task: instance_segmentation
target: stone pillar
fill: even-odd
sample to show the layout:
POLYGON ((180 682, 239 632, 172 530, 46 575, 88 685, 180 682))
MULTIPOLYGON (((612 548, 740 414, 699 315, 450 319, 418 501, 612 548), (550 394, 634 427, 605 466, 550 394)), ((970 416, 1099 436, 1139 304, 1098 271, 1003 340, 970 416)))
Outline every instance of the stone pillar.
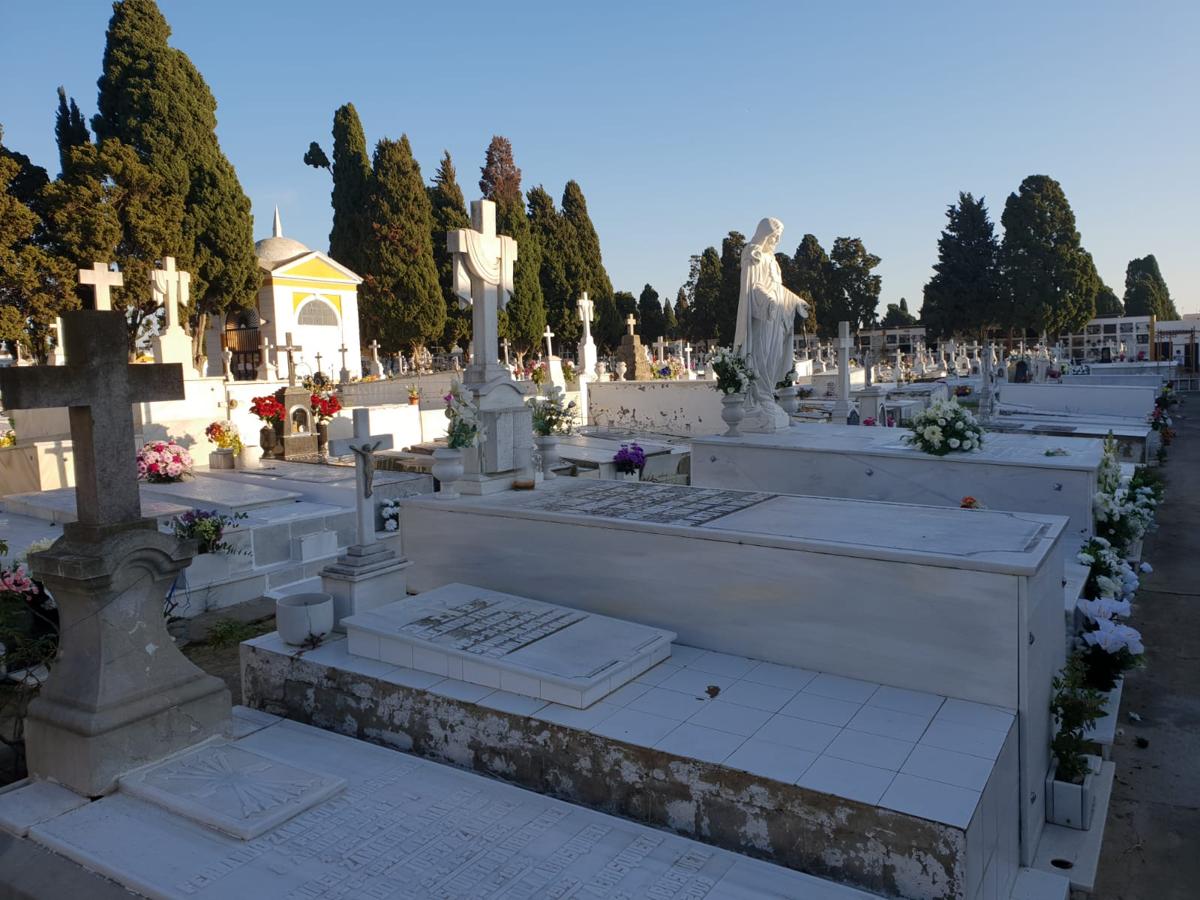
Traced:
POLYGON ((838 324, 837 355, 838 360, 837 379, 837 394, 831 415, 831 421, 836 424, 845 423, 851 410, 850 397, 850 351, 853 345, 853 340, 850 336, 849 322, 843 321, 838 324))

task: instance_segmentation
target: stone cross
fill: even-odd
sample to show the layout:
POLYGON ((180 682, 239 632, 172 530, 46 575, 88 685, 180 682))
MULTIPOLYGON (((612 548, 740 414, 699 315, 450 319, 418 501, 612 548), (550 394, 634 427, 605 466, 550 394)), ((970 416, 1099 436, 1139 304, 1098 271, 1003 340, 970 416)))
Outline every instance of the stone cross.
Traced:
POLYGON ((233 351, 227 346, 222 350, 223 362, 223 376, 226 381, 230 381, 234 380, 232 368, 233 351))
POLYGON ((165 297, 162 303, 164 310, 163 331, 175 328, 183 328, 179 308, 180 303, 185 305, 189 302, 190 280, 190 273, 177 270, 175 258, 168 256, 161 260, 161 268, 151 272, 152 283, 157 291, 165 297))
POLYGON ((288 381, 289 387, 296 387, 296 381, 295 362, 292 354, 300 351, 304 348, 300 346, 293 345, 292 333, 288 331, 285 335, 286 342, 285 346, 277 347, 277 352, 282 351, 286 353, 288 369, 288 381))
POLYGON ((348 349, 343 343, 339 348, 339 352, 341 356, 341 368, 339 374, 339 382, 346 385, 350 380, 350 373, 347 367, 346 356, 348 349))
POLYGON ((685 365, 687 369, 691 370, 691 356, 693 349, 690 344, 686 344, 683 349, 683 353, 685 358, 685 365))
POLYGON ((508 372, 498 363, 498 312, 506 308, 513 288, 513 267, 518 255, 518 245, 512 237, 496 234, 496 207, 493 201, 480 200, 471 202, 471 228, 452 230, 447 233, 447 249, 452 257, 453 286, 461 307, 472 306, 472 337, 476 351, 466 372, 465 381, 469 384, 484 385, 496 380, 509 380, 508 372))
POLYGON ((317 367, 317 374, 323 374, 321 367, 322 354, 318 353, 315 354, 315 359, 317 367))
POLYGON ((553 357, 552 346, 552 340, 555 335, 550 328, 547 324, 543 336, 546 342, 546 351, 547 361, 553 357))
POLYGON ((371 499, 373 492, 373 478, 375 466, 373 453, 383 445, 382 439, 372 440, 369 423, 369 410, 365 408, 357 408, 352 410, 354 438, 358 443, 350 444, 349 449, 355 454, 356 478, 357 542, 360 546, 368 546, 375 542, 374 504, 371 499))
POLYGON ((654 344, 654 345, 658 360, 661 364, 665 359, 665 352, 667 344, 662 335, 660 335, 654 344))
POLYGON ((77 513, 77 522, 64 525, 66 534, 85 540, 99 540, 116 525, 141 520, 140 498, 134 456, 136 450, 132 412, 133 403, 182 399, 184 395, 181 365, 129 365, 127 359, 128 334, 124 313, 117 311, 71 311, 63 314, 66 366, 0 369, 0 386, 8 409, 68 408, 72 439, 77 513))
POLYGON ((637 323, 636 317, 632 313, 627 316, 626 323, 628 330, 628 334, 632 336, 635 334, 635 327, 637 323))
POLYGON ((593 319, 594 301, 589 298, 585 290, 577 300, 577 309, 580 320, 583 324, 585 341, 591 338, 590 327, 593 319))
POLYGON ((78 269, 78 277, 80 284, 93 286, 95 297, 94 309, 98 311, 107 311, 112 309, 110 291, 112 287, 123 287, 123 274, 118 271, 110 271, 108 264, 100 262, 94 262, 92 269, 78 269))
POLYGON ((854 342, 850 334, 850 326, 848 321, 841 321, 838 325, 837 354, 838 363, 837 378, 837 395, 832 409, 831 418, 834 423, 839 423, 847 421, 851 411, 850 400, 850 372, 849 355, 854 342))
POLYGON ((504 362, 507 367, 510 363, 510 345, 508 340, 506 337, 502 342, 503 354, 504 362))
POLYGON ((260 342, 259 351, 260 359, 256 374, 257 379, 261 381, 274 381, 277 377, 274 366, 271 362, 270 355, 270 351, 271 347, 265 334, 260 334, 260 342))

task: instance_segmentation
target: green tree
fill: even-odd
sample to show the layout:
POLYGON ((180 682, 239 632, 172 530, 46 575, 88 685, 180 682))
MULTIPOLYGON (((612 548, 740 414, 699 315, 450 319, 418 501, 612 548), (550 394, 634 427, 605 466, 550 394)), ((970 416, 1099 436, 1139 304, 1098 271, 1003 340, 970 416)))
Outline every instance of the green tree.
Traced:
POLYGON ((1121 300, 1108 285, 1102 283, 1096 297, 1095 304, 1097 317, 1119 317, 1125 315, 1124 307, 1121 300))
POLYGON ((722 281, 721 258, 715 247, 707 247, 697 261, 695 284, 693 292, 694 303, 690 311, 689 319, 692 329, 692 340, 697 341, 718 340, 718 319, 722 281))
POLYGON ((1177 320, 1179 315, 1154 255, 1150 254, 1142 258, 1136 258, 1127 263, 1124 300, 1126 315, 1135 316, 1155 315, 1159 320, 1177 320))
POLYGON ((913 326, 917 324, 917 319, 908 310, 906 298, 902 298, 898 304, 887 304, 885 315, 880 323, 882 328, 904 328, 913 326))
POLYGON ((1000 270, 1002 289, 1011 308, 1011 322, 1015 327, 1049 335, 1080 330, 1093 315, 1097 287, 1090 273, 1095 271, 1081 245, 1074 215, 1060 184, 1049 176, 1031 175, 1023 180, 1017 192, 1009 195, 1001 221, 1005 231, 1000 253, 1000 270))
POLYGON ((60 161, 60 171, 64 174, 68 172, 69 162, 69 152, 72 148, 90 143, 91 137, 85 120, 74 99, 68 97, 64 86, 59 86, 58 91, 59 105, 56 115, 55 132, 60 161))
POLYGON ((110 19, 99 86, 98 111, 91 124, 98 140, 117 139, 134 150, 140 158, 162 181, 165 190, 182 198, 184 213, 181 232, 166 243, 178 249, 179 267, 192 272, 191 309, 187 311, 195 358, 202 358, 208 319, 233 306, 253 305, 260 280, 254 248, 250 203, 240 185, 233 167, 221 151, 216 135, 216 102, 205 82, 186 54, 169 46, 170 28, 153 0, 119 0, 110 19))
POLYGON ((931 337, 948 338, 956 334, 969 334, 982 338, 989 327, 1010 327, 1009 309, 1001 304, 997 262, 1000 248, 982 196, 978 200, 970 193, 960 192, 958 203, 948 207, 946 214, 948 223, 938 240, 938 262, 933 266, 935 273, 925 286, 921 318, 931 337))
POLYGON ((692 326, 691 305, 689 301, 687 289, 681 286, 677 292, 676 299, 673 307, 673 311, 677 325, 677 336, 689 341, 695 340, 691 330, 692 326))
POLYGON ((623 329, 623 334, 626 328, 625 324, 629 315, 637 316, 638 307, 637 300, 631 292, 623 291, 615 291, 614 296, 615 308, 623 329))
POLYGON ((644 342, 650 343, 661 337, 669 337, 666 316, 658 294, 651 285, 645 284, 638 299, 638 309, 639 331, 644 342))
POLYGON ((446 310, 445 326, 441 340, 448 347, 465 344, 470 339, 471 329, 470 308, 462 308, 452 286, 452 260, 447 248, 447 232, 470 227, 470 219, 462 191, 456 180, 456 173, 450 154, 445 151, 439 167, 428 190, 432 222, 431 245, 446 310))
POLYGON ((431 246, 432 214, 429 197, 406 134, 399 141, 384 139, 377 144, 373 160, 374 175, 366 206, 374 238, 368 245, 360 308, 364 338, 377 338, 389 352, 405 345, 416 349, 440 337, 444 328, 446 311, 431 246))
POLYGON ((333 148, 332 165, 324 159, 332 175, 331 205, 333 213, 329 242, 329 255, 355 272, 362 273, 365 269, 370 244, 375 238, 367 212, 367 198, 371 195, 373 175, 372 163, 368 153, 365 135, 359 116, 353 104, 348 102, 335 111, 332 128, 333 148))
POLYGON ((805 233, 788 266, 780 265, 785 286, 798 295, 809 301, 809 314, 805 320, 797 322, 798 330, 816 333, 819 329, 832 321, 831 329, 836 331, 836 322, 829 318, 831 262, 815 235, 805 233))
POLYGON ((507 138, 494 136, 487 149, 479 186, 485 198, 494 201, 497 207, 497 231, 512 237, 518 243, 518 257, 514 267, 514 289, 506 309, 500 316, 500 331, 512 344, 519 356, 539 346, 546 324, 546 310, 540 281, 542 258, 541 245, 529 224, 520 184, 521 172, 514 162, 511 144, 507 138))
POLYGON ((583 330, 576 309, 577 295, 573 295, 568 271, 579 268, 573 231, 565 226, 550 194, 540 185, 527 193, 529 223, 542 249, 542 262, 539 276, 546 308, 547 322, 560 345, 577 342, 583 330))
POLYGON ((663 322, 664 332, 668 338, 676 340, 681 338, 680 327, 675 311, 675 307, 672 303, 668 302, 663 305, 663 322))
POLYGON ((572 180, 567 182, 560 202, 563 241, 570 248, 565 260, 571 296, 576 297, 585 290, 595 303, 594 339, 601 347, 612 351, 618 346, 625 329, 623 321, 624 315, 618 314, 611 281, 603 263, 599 237, 591 220, 585 197, 579 184, 572 180))
POLYGON ((735 338, 740 284, 741 256, 745 243, 745 236, 737 231, 730 231, 722 242, 720 261, 720 284, 715 313, 715 336, 722 346, 732 346, 735 338))
POLYGON ((825 323, 825 327, 836 329, 836 323, 845 320, 849 321, 852 329, 869 326, 876 320, 876 312, 881 286, 881 277, 870 273, 881 261, 879 256, 868 253, 860 238, 840 237, 835 240, 830 252, 830 311, 832 318, 825 323))

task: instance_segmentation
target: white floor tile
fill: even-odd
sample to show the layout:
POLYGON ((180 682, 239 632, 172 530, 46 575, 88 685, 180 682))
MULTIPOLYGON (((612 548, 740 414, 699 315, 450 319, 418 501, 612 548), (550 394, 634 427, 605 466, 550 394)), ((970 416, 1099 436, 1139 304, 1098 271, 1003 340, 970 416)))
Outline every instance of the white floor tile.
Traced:
POLYGON ((699 698, 694 695, 657 687, 652 687, 640 696, 635 698, 626 704, 626 708, 654 714, 680 722, 688 719, 711 701, 699 698))
POLYGON ((922 818, 966 829, 981 798, 979 792, 907 774, 898 774, 879 802, 882 806, 922 818))
POLYGON ((717 699, 708 702, 687 720, 691 723, 747 737, 755 733, 773 714, 768 711, 743 706, 717 699))
POLYGON ((824 754, 846 760, 898 772, 916 744, 912 742, 855 731, 845 728, 825 749, 824 754))
POLYGON ((1007 732, 1014 719, 1014 712, 1002 708, 952 698, 945 701, 936 717, 937 721, 982 728, 988 728, 1007 732))
POLYGON ((469 703, 478 703, 481 699, 494 692, 494 688, 461 681, 453 679, 445 679, 428 688, 428 692, 434 694, 469 703))
POLYGON ((536 712, 532 718, 581 730, 590 730, 609 716, 620 710, 621 706, 602 701, 584 709, 580 709, 551 703, 536 712))
POLYGON ((866 803, 877 804, 896 775, 890 771, 826 756, 822 756, 815 761, 796 782, 798 786, 866 803))
POLYGON ((707 651, 687 664, 688 668, 698 669, 702 671, 739 678, 757 666, 759 661, 744 657, 712 651, 707 651))
POLYGON ((407 668, 394 668, 376 677, 380 680, 409 688, 425 690, 445 679, 431 673, 407 668))
POLYGON ((825 673, 821 673, 804 687, 804 691, 810 693, 856 703, 861 704, 867 701, 878 689, 880 685, 869 682, 825 673))
POLYGON ((546 701, 520 694, 501 690, 490 692, 479 701, 479 705, 506 713, 523 716, 531 716, 539 710, 548 705, 546 701))
POLYGON ((604 702, 608 702, 621 706, 625 706, 630 702, 643 694, 650 689, 651 685, 645 683, 641 683, 635 680, 622 686, 622 687, 602 698, 604 702))
POLYGON ((750 738, 723 762, 725 766, 748 772, 792 785, 817 758, 817 754, 781 744, 755 738, 750 738))
POLYGON ((674 673, 659 685, 663 688, 691 693, 701 697, 714 696, 734 683, 735 679, 730 676, 715 674, 689 668, 685 668, 674 673), (717 690, 716 694, 711 690, 714 686, 717 690))
POLYGON ((818 673, 803 669, 790 667, 768 662, 763 662, 743 676, 743 680, 798 691, 802 689, 816 677, 818 673))
POLYGON ((635 678, 634 682, 642 684, 653 685, 657 685, 683 667, 668 660, 653 666, 635 678))
POLYGON ((980 757, 918 743, 901 768, 901 772, 977 791, 982 791, 993 768, 993 762, 980 757))
POLYGON ((925 715, 920 716, 880 707, 866 705, 848 722, 847 727, 859 731, 912 742, 916 742, 921 737, 932 717, 925 715))
POLYGON ((830 725, 797 718, 781 714, 777 714, 767 721, 752 737, 784 745, 820 754, 838 734, 841 729, 830 725))
POLYGON ((742 736, 701 726, 687 722, 680 725, 654 744, 654 748, 681 756, 713 763, 721 763, 739 747, 745 740, 742 736))
POLYGON ((734 683, 721 692, 720 698, 724 701, 771 712, 777 712, 797 694, 796 690, 748 681, 744 679, 734 683))
POLYGON ((1005 733, 993 730, 937 721, 933 721, 918 743, 926 745, 968 754, 991 760, 996 759, 1003 744, 1005 733))
POLYGON ((782 714, 806 719, 840 727, 846 725, 861 708, 860 704, 803 692, 801 692, 781 709, 782 714))
POLYGON ((679 725, 677 721, 646 713, 628 709, 621 709, 588 730, 594 734, 646 747, 651 747, 679 725))
POLYGON ((681 666, 685 666, 708 651, 680 644, 673 644, 671 647, 671 653, 670 660, 681 666))
POLYGON ((867 701, 867 705, 876 706, 916 715, 931 716, 937 712, 945 698, 939 695, 898 688, 884 685, 867 701))

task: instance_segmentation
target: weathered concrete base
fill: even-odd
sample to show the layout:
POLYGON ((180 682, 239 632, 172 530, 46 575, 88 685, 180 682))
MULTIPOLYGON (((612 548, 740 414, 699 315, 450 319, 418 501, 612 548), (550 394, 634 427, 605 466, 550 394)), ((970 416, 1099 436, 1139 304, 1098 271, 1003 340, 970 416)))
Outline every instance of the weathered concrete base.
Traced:
POLYGON ((490 775, 551 796, 680 833, 725 848, 892 897, 974 899, 968 882, 967 829, 961 829, 652 748, 641 747, 527 716, 507 713, 406 686, 379 676, 388 668, 379 662, 349 658, 370 675, 331 666, 300 653, 289 654, 244 643, 241 649, 243 696, 247 705, 300 722, 490 775))

